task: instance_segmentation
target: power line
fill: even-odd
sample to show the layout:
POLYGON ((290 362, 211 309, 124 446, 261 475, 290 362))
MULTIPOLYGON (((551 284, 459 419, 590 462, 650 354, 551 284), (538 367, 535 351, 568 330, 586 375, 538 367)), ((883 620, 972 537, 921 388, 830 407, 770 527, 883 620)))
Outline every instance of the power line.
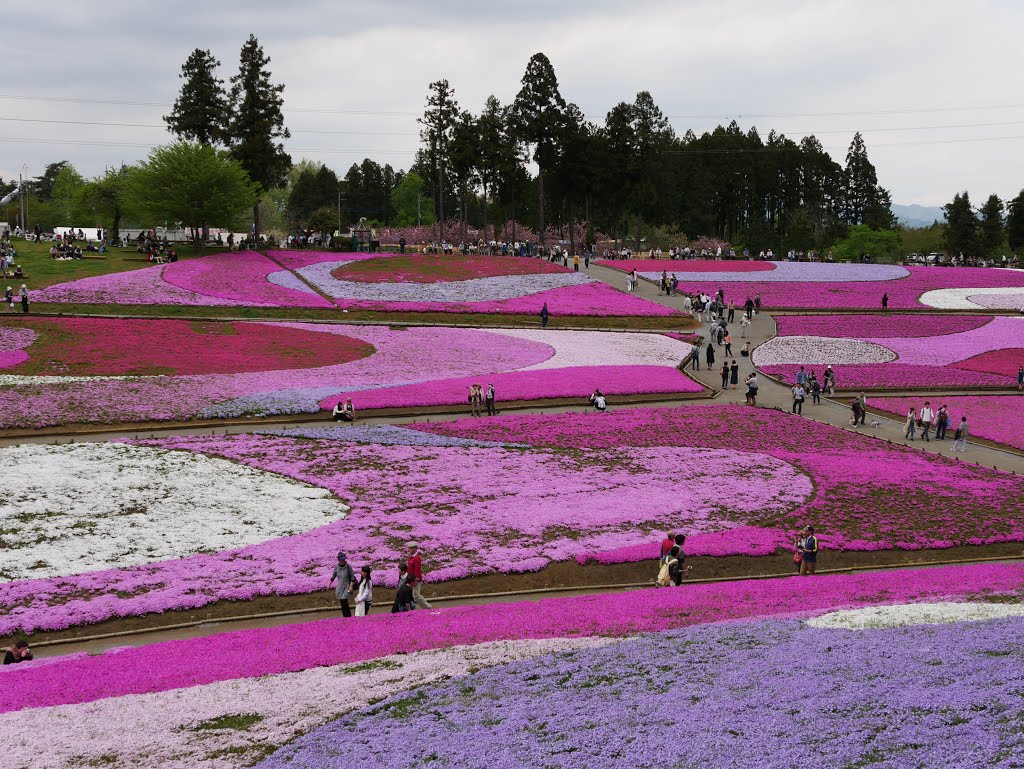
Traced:
MULTIPOLYGON (((910 109, 881 109, 856 111, 773 113, 733 112, 729 113, 689 114, 665 115, 669 119, 717 119, 721 120, 759 118, 828 117, 899 115, 952 112, 974 112, 1024 109, 1024 104, 999 104, 995 105, 931 107, 910 109)), ((0 94, 0 99, 51 102, 170 108, 170 104, 146 101, 103 99, 89 99, 78 97, 68 97, 4 94, 0 94)), ((356 109, 332 109, 301 107, 285 107, 286 112, 375 116, 420 116, 418 112, 356 109)))
MULTIPOLYGON (((167 130, 167 126, 163 124, 151 124, 112 122, 51 119, 38 119, 11 117, 0 117, 0 121, 13 122, 93 126, 142 128, 167 130)), ((298 133, 344 135, 374 135, 397 136, 420 136, 415 132, 358 131, 332 130, 309 130, 297 129, 290 132, 294 134, 298 133)))

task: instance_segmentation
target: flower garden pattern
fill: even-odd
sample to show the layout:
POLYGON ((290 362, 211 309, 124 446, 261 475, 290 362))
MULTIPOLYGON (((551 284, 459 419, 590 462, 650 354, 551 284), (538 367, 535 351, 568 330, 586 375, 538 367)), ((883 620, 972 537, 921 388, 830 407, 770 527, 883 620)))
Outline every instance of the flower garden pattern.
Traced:
POLYGON ((415 327, 411 328, 291 322, 215 322, 200 324, 178 320, 29 319, 23 327, 0 324, 0 417, 1 428, 30 428, 75 423, 119 423, 313 413, 332 408, 339 399, 353 398, 357 409, 464 405, 469 383, 493 383, 502 402, 558 398, 584 399, 598 386, 609 396, 703 392, 703 388, 675 368, 689 353, 691 345, 660 334, 415 327))
MULTIPOLYGON (((601 742, 553 759, 561 765, 577 752, 604 750, 602 764, 632 766, 663 740, 644 731, 660 718, 635 718, 626 733, 636 736, 617 760, 607 742, 624 733, 620 720, 666 699, 664 689, 686 680, 684 728, 704 730, 689 746, 713 741, 710 761, 722 753, 717 742, 727 740, 731 751, 755 751, 774 730, 758 725, 794 722, 785 733, 792 743, 800 734, 802 708, 815 708, 813 722, 822 729, 876 712, 859 701, 868 695, 882 709, 892 705, 879 691, 905 692, 910 679, 916 718, 884 718, 874 741, 851 729, 829 743, 829 757, 856 760, 880 745, 901 755, 903 729, 916 729, 915 760, 950 739, 974 749, 978 730, 1019 739, 991 724, 1020 674, 1016 663, 1024 573, 1020 566, 989 565, 914 570, 894 581, 884 573, 818 577, 812 592, 797 578, 460 608, 354 620, 335 620, 223 634, 144 647, 26 663, 0 672, 6 695, 0 705, 0 724, 11 765, 62 766, 103 761, 139 767, 248 766, 266 756, 267 766, 346 766, 377 758, 372 750, 354 757, 365 732, 350 725, 374 723, 372 734, 389 757, 397 733, 414 726, 425 741, 405 739, 405 750, 436 751, 436 722, 420 715, 444 709, 448 737, 480 731, 459 745, 484 745, 496 734, 525 743, 516 755, 538 757, 566 740, 554 738, 569 727, 601 742), (635 702, 637 709, 601 708, 614 722, 594 731, 575 721, 595 714, 564 703, 578 693, 635 702), (788 696, 807 658, 816 659, 830 707, 788 696), (867 664, 876 686, 851 687, 852 674, 867 664), (538 724, 537 715, 551 726, 540 731, 515 729, 523 718, 538 724), (516 698, 483 696, 500 686, 522 693, 516 698), (289 649, 289 654, 266 654, 266 649, 289 649), (749 681, 756 680, 764 691, 752 692, 749 681)), ((476 760, 475 748, 460 753, 459 766, 476 760)), ((1005 747, 988 738, 985 751, 1005 747)), ((499 749, 487 761, 506 761, 499 749)))
POLYGON ((754 349, 753 363, 764 372, 788 382, 794 381, 800 365, 822 377, 825 365, 833 366, 837 388, 843 390, 867 389, 874 390, 934 387, 972 388, 976 387, 1003 388, 1015 386, 1019 366, 1024 364, 1024 319, 1006 316, 978 318, 939 317, 919 318, 860 316, 837 317, 815 316, 779 319, 779 335, 754 349), (878 331, 871 331, 877 321, 878 331), (830 333, 829 324, 837 330, 830 333), (898 334, 885 336, 895 330, 898 334))
MULTIPOLYGON (((60 628, 136 614, 198 607, 220 600, 243 600, 262 595, 303 593, 322 589, 334 553, 343 548, 356 565, 369 564, 381 585, 395 584, 394 564, 407 538, 421 541, 432 580, 539 570, 554 561, 653 561, 661 532, 669 528, 687 532, 690 555, 767 555, 787 550, 805 522, 818 525, 823 547, 830 550, 916 549, 1024 540, 1024 481, 1014 475, 886 445, 796 418, 725 406, 694 406, 676 409, 638 409, 605 414, 501 417, 387 429, 378 443, 371 428, 317 428, 260 435, 178 437, 138 442, 139 446, 224 459, 331 493, 349 510, 331 522, 277 539, 129 567, 14 581, 0 585, 0 631, 60 628), (910 517, 903 501, 909 489, 924 488, 910 517)), ((106 476, 110 504, 122 505, 122 490, 106 476)))
POLYGON ((379 311, 520 314, 537 315, 546 302, 552 316, 672 316, 678 311, 620 292, 584 274, 540 259, 494 256, 363 254, 272 251, 269 256, 255 252, 226 253, 125 272, 91 277, 51 286, 33 293, 34 302, 64 304, 231 306, 326 309, 335 308, 379 311))
POLYGON ((676 275, 680 282, 679 291, 715 293, 721 287, 727 300, 739 305, 759 294, 764 309, 880 309, 883 294, 887 294, 890 309, 1009 310, 1019 310, 1024 304, 1024 270, 1005 269, 816 263, 750 262, 746 264, 771 265, 767 270, 736 270, 737 262, 709 262, 627 260, 606 262, 605 266, 629 272, 635 267, 641 276, 651 280, 659 281, 663 270, 676 275))

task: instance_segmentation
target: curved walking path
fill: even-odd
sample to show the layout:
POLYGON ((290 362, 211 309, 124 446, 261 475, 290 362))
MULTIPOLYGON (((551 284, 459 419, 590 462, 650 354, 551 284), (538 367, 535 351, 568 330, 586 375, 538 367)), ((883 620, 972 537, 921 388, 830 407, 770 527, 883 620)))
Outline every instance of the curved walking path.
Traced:
MULTIPOLYGON (((1024 474, 1024 453, 976 442, 976 438, 969 438, 966 452, 951 452, 952 440, 926 442, 905 440, 902 419, 898 421, 887 415, 869 412, 866 425, 853 429, 849 424, 851 413, 847 400, 823 398, 821 404, 813 405, 808 397, 803 407, 803 417, 850 431, 864 433, 880 439, 982 465, 1024 474), (872 422, 879 422, 877 427, 872 427, 872 422)), ((733 335, 733 353, 740 366, 740 383, 736 388, 721 391, 716 401, 743 404, 745 400, 743 380, 754 368, 750 360, 739 355, 743 342, 750 340, 752 348, 776 336, 776 323, 769 312, 762 312, 754 318, 743 339, 737 322, 729 327, 733 335)), ((792 401, 790 388, 759 372, 758 407, 791 411, 792 401)), ((709 387, 721 390, 721 378, 718 372, 724 357, 724 348, 716 346, 715 365, 711 371, 707 371, 702 347, 700 372, 687 368, 687 374, 709 387)), ((683 306, 683 296, 665 296, 654 283, 641 278, 636 294, 642 298, 681 310, 683 306)), ((622 271, 592 263, 588 274, 622 291, 626 276, 622 271)), ((697 332, 709 343, 709 323, 704 323, 697 332)), ((920 395, 921 400, 941 398, 941 393, 914 393, 920 395)), ((724 283, 726 300, 745 301, 746 297, 729 297, 729 283, 724 283)), ((708 291, 715 291, 717 287, 707 286, 708 291)), ((964 390, 959 395, 975 394, 964 390)), ((979 389, 978 394, 992 394, 979 389)))

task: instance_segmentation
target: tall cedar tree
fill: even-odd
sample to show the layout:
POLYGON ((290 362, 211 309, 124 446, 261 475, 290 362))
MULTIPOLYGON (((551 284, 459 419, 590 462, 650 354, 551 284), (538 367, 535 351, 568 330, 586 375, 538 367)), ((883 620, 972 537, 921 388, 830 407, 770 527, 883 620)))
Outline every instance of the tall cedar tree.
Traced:
POLYGON ((1006 225, 1008 242, 1010 249, 1015 253, 1019 251, 1024 245, 1024 189, 1007 205, 1008 213, 1006 225))
MULTIPOLYGON (((253 34, 241 48, 239 73, 231 78, 231 113, 228 123, 228 137, 232 156, 239 162, 262 193, 284 182, 291 164, 291 158, 279 140, 290 138, 290 132, 284 126, 282 110, 284 85, 273 85, 270 81, 270 71, 265 67, 270 61, 253 34)), ((260 233, 259 199, 253 207, 254 236, 258 238, 260 233)))
POLYGON ((994 256, 1004 241, 1004 223, 1003 219, 1004 205, 997 195, 991 194, 979 210, 980 217, 979 230, 979 246, 981 255, 987 257, 994 256))
POLYGON ((960 194, 955 195, 953 201, 943 207, 946 217, 945 244, 946 250, 952 255, 974 256, 977 252, 978 242, 977 232, 978 228, 978 220, 970 202, 967 191, 960 194))
POLYGON ((556 163, 564 129, 566 104, 560 93, 557 78, 550 61, 542 52, 531 56, 521 82, 522 86, 516 97, 513 108, 516 130, 522 142, 535 148, 533 158, 538 167, 537 183, 538 189, 538 230, 541 246, 545 244, 544 176, 556 163))
POLYGON ((172 134, 178 137, 208 145, 223 144, 226 139, 227 101, 223 80, 217 78, 216 71, 221 63, 210 51, 196 48, 182 66, 180 76, 183 82, 178 96, 174 103, 171 113, 163 118, 172 134))
POLYGON ((448 165, 454 131, 460 112, 454 93, 447 80, 440 80, 431 83, 428 87, 428 95, 424 115, 417 120, 423 127, 420 133, 421 139, 426 146, 426 155, 429 166, 434 203, 434 211, 439 230, 438 240, 443 239, 445 191, 447 186, 448 165))

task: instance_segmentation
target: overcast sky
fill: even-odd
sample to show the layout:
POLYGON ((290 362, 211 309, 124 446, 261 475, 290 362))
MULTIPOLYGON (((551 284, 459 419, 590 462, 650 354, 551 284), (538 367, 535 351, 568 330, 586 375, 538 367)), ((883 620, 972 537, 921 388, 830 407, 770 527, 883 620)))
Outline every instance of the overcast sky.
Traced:
POLYGON ((209 48, 221 61, 224 80, 236 71, 239 49, 250 32, 257 35, 270 58, 274 81, 285 84, 285 107, 292 157, 319 160, 341 172, 365 157, 406 169, 418 144, 416 117, 422 110, 428 82, 448 78, 461 105, 476 112, 491 92, 503 102, 513 99, 530 55, 543 50, 554 64, 563 95, 599 123, 612 106, 648 89, 678 132, 706 130, 735 118, 744 129, 755 123, 764 137, 772 127, 794 138, 813 132, 840 163, 854 131, 864 132, 870 157, 896 202, 941 205, 965 188, 977 205, 993 191, 1006 199, 1024 188, 1024 102, 1020 74, 1020 35, 1024 27, 1024 3, 1013 0, 859 0, 630 0, 521 0, 499 3, 452 0, 273 0, 179 0, 169 3, 146 0, 39 0, 7 4, 2 18, 4 75, 0 91, 0 177, 37 176, 49 162, 68 158, 86 176, 102 173, 106 165, 137 161, 154 145, 168 140, 161 120, 178 91, 180 66, 193 48, 209 48), (136 125, 104 126, 32 121, 74 121, 136 125))

